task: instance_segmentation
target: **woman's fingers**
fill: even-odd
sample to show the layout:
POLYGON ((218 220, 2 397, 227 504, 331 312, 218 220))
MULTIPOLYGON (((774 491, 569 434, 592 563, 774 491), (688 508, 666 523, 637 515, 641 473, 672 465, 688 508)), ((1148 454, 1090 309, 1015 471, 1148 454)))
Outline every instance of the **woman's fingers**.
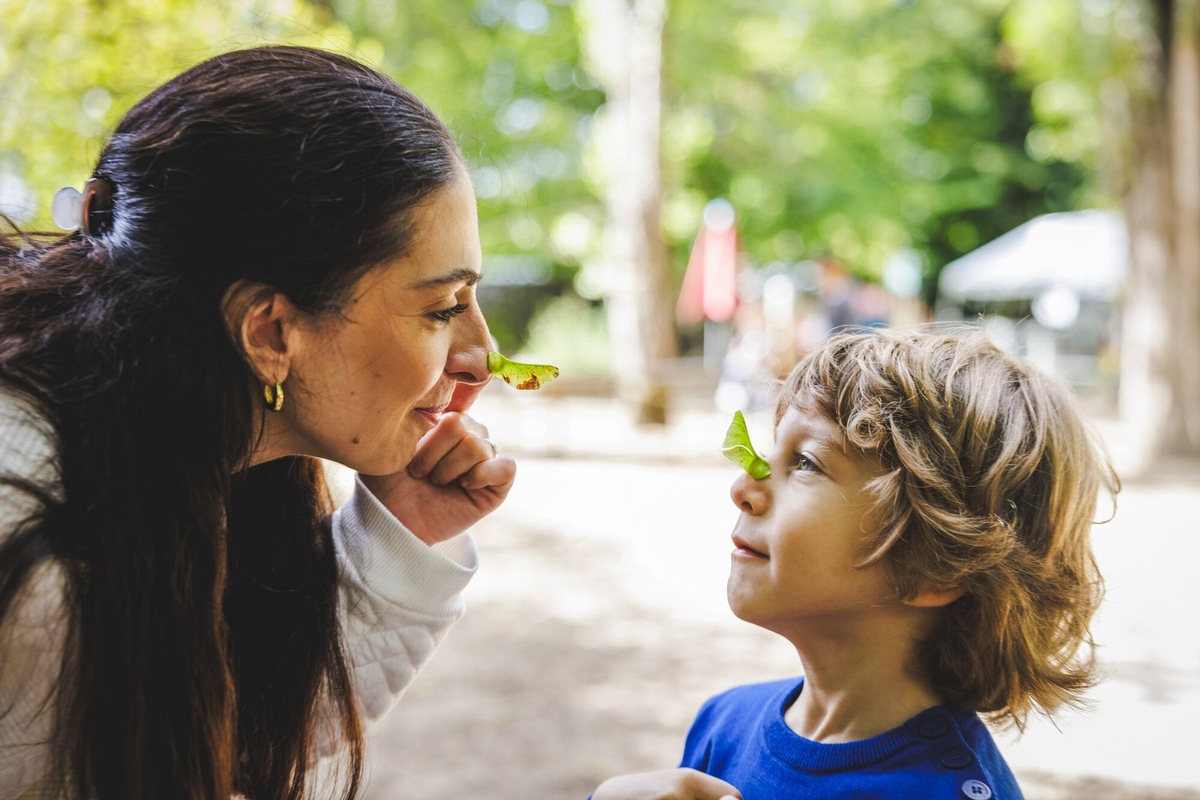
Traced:
POLYGON ((434 467, 434 474, 445 467, 447 474, 456 476, 445 484, 435 483, 432 477, 416 478, 408 470, 386 476, 360 476, 365 486, 415 535, 428 544, 435 544, 467 530, 502 504, 512 487, 517 470, 515 460, 507 456, 490 457, 491 449, 481 437, 471 433, 461 446, 452 447, 434 467), (464 473, 455 463, 461 453, 477 452, 465 461, 475 461, 464 473), (485 449, 488 456, 480 461, 478 453, 485 449))
POLYGON ((364 484, 402 522, 419 538, 430 544, 442 541, 466 530, 501 504, 513 486, 517 465, 512 458, 499 455, 497 449, 487 437, 487 429, 466 415, 448 411, 419 442, 412 460, 405 471, 389 476, 362 476, 364 484))
POLYGON ((473 488, 465 480, 478 485, 485 485, 488 472, 486 466, 498 456, 498 450, 490 440, 478 434, 471 433, 461 439, 437 461, 428 474, 428 479, 436 485, 443 486, 457 481, 466 488, 473 488))
POLYGON ((436 485, 446 485, 469 472, 477 465, 498 455, 498 450, 487 436, 487 428, 464 414, 449 412, 442 416, 437 425, 419 441, 408 471, 411 476, 417 478, 427 478, 436 485))

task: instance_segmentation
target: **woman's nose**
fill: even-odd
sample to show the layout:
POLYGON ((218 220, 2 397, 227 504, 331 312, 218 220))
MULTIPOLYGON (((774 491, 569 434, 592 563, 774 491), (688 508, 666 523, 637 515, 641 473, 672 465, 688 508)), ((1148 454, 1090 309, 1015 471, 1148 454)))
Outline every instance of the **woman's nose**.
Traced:
POLYGON ((743 512, 755 516, 763 515, 768 508, 770 498, 767 486, 769 479, 756 480, 748 474, 742 472, 735 480, 731 488, 731 498, 736 506, 743 512))
POLYGON ((487 365, 487 355, 492 349, 492 340, 485 318, 476 304, 472 304, 472 308, 455 319, 455 335, 447 361, 446 371, 460 382, 471 383, 484 383, 491 377, 487 365))

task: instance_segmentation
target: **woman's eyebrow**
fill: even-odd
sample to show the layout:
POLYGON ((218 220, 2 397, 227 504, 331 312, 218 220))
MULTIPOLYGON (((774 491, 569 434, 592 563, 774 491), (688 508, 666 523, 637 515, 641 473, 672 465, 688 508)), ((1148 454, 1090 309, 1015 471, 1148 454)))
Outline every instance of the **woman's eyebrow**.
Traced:
POLYGON ((432 278, 410 285, 410 289, 418 290, 438 287, 451 284, 462 283, 472 287, 482 279, 481 273, 468 268, 459 268, 444 275, 432 278))

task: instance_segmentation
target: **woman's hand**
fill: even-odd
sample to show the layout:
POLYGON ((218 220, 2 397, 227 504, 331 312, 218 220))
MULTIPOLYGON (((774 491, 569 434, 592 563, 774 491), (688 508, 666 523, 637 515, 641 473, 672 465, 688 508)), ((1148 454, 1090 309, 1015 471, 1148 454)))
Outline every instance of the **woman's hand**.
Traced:
POLYGON ((501 504, 512 487, 516 471, 515 460, 499 456, 487 436, 487 429, 464 413, 482 387, 460 384, 450 408, 418 443, 413 458, 406 471, 386 476, 360 476, 364 484, 411 532, 427 544, 436 544, 465 531, 501 504))
POLYGON ((626 775, 611 778, 600 785, 592 795, 592 800, 742 800, 742 795, 736 788, 722 780, 690 768, 678 768, 667 770, 626 775))

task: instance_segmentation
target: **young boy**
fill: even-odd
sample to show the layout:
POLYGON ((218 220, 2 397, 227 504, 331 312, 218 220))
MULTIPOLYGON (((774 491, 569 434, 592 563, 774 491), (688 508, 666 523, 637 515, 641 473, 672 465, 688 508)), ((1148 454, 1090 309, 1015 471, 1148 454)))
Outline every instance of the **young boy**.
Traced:
POLYGON ((1104 589, 1088 541, 1100 489, 1119 490, 1116 476, 1066 390, 1027 364, 1000 351, 978 331, 840 333, 824 342, 790 373, 778 403, 771 475, 758 481, 743 473, 734 483, 731 497, 742 512, 734 530, 728 600, 736 616, 787 637, 799 654, 804 677, 733 689, 705 703, 688 734, 681 769, 613 778, 598 787, 593 800, 847 798, 901 800, 1020 800, 1022 793, 979 715, 1023 728, 1031 711, 1052 712, 1094 683, 1093 643, 1087 629, 1104 589))

